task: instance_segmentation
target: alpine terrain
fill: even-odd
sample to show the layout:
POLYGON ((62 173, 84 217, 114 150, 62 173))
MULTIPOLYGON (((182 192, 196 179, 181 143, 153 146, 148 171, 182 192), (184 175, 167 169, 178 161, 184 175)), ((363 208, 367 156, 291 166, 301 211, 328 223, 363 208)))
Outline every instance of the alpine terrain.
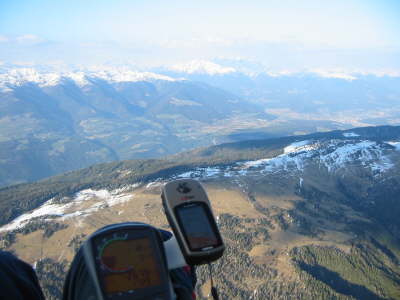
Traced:
POLYGON ((33 181, 99 163, 123 160, 162 157, 200 147, 251 139, 260 139, 365 126, 388 125, 398 125, 400 118, 400 76, 396 74, 331 73, 321 71, 290 73, 273 73, 260 66, 243 61, 217 60, 213 62, 199 60, 177 66, 140 71, 127 67, 96 67, 61 71, 44 66, 26 67, 9 64, 0 65, 0 186, 33 181))
MULTIPOLYGON (((1 248, 11 251, 35 266, 48 299, 59 299, 64 278, 72 257, 87 235, 104 225, 125 221, 141 221, 163 228, 169 228, 162 210, 160 188, 165 182, 178 178, 194 178, 200 180, 209 194, 227 249, 222 259, 214 263, 215 279, 222 299, 400 299, 400 127, 380 126, 285 137, 237 142, 196 149, 162 159, 141 159, 100 164, 84 169, 67 173, 37 182, 11 186, 0 189, 1 248)), ((205 299, 209 292, 209 279, 206 267, 198 267, 198 298, 205 299)))

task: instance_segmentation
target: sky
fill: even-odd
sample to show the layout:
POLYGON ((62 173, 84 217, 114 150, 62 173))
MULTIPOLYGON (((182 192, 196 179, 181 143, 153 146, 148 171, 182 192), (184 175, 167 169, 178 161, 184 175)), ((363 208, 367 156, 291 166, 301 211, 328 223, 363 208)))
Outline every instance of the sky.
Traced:
POLYGON ((184 0, 17 0, 0 0, 0 62, 26 64, 74 64, 78 65, 105 64, 130 64, 144 67, 148 66, 169 65, 196 59, 237 58, 259 62, 273 70, 295 70, 315 68, 348 69, 363 71, 374 70, 400 70, 400 0, 243 0, 184 0))

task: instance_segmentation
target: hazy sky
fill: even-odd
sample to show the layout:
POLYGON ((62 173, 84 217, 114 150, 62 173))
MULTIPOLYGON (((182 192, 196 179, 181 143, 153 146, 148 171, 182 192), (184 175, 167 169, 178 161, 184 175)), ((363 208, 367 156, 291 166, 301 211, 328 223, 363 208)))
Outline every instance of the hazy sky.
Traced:
POLYGON ((119 64, 128 62, 140 65, 168 64, 196 59, 211 59, 217 57, 237 57, 259 61, 273 69, 335 68, 369 70, 385 69, 400 70, 400 0, 240 0, 189 0, 183 1, 163 0, 0 0, 0 61, 7 63, 24 62, 60 62, 80 64, 109 63, 119 64))

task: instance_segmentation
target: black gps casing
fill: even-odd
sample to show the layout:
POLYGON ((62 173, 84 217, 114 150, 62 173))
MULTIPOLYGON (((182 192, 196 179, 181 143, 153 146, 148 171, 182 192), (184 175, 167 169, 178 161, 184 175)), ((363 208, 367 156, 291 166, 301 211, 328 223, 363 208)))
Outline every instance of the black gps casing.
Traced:
POLYGON ((205 191, 201 184, 197 181, 192 179, 180 179, 168 183, 164 185, 161 196, 164 209, 169 223, 172 229, 187 263, 191 265, 199 265, 211 262, 220 258, 223 254, 225 247, 211 208, 211 204, 205 191), (211 238, 206 241, 194 241, 190 238, 190 234, 197 229, 191 228, 191 221, 197 224, 201 223, 202 230, 206 232, 211 238), (196 220, 189 220, 193 215, 196 220), (190 216, 184 216, 187 212, 190 216))

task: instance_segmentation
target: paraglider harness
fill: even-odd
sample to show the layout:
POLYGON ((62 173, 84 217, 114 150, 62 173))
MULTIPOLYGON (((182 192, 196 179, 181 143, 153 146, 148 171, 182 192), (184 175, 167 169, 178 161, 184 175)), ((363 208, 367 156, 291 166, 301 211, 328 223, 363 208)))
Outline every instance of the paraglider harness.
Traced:
MULTIPOLYGON (((161 300, 168 299, 191 300, 195 299, 194 289, 196 284, 195 265, 208 263, 211 271, 210 263, 220 258, 224 251, 225 247, 212 212, 210 203, 204 189, 197 181, 189 179, 175 180, 165 185, 162 191, 162 199, 165 212, 174 235, 167 231, 159 229, 147 224, 135 222, 130 222, 105 226, 88 237, 75 256, 72 263, 65 282, 63 296, 63 300, 94 299, 116 299, 120 300, 131 299, 148 299, 161 300)), ((216 288, 212 285, 211 293, 215 299, 219 299, 216 288)))

